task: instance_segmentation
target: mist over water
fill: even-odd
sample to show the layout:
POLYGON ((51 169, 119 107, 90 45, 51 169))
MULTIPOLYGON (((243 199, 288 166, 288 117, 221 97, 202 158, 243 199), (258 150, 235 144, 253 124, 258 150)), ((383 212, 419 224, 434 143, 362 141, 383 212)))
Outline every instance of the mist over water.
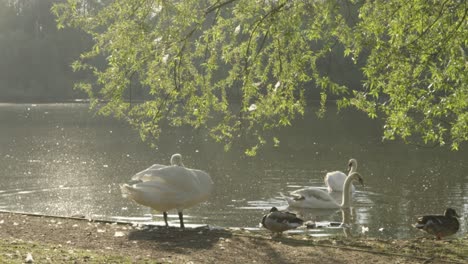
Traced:
MULTIPOLYGON (((467 232, 466 219, 468 212, 468 154, 466 147, 455 153, 443 148, 420 148, 396 142, 382 142, 380 123, 350 109, 337 116, 332 108, 323 119, 316 118, 313 110, 293 123, 294 127, 282 129, 278 134, 280 147, 267 146, 251 159, 240 154, 247 146, 238 142, 230 152, 223 152, 223 146, 213 142, 204 130, 172 129, 165 131, 156 150, 141 142, 138 133, 132 130, 123 122, 109 118, 97 116, 88 110, 88 104, 62 104, 0 104, 0 210, 18 211, 65 216, 82 216, 113 220, 162 223, 161 214, 121 197, 119 184, 128 181, 133 174, 155 163, 168 164, 171 154, 182 153, 185 166, 208 171, 215 183, 215 191, 209 201, 184 211, 187 224, 205 224, 224 227, 241 227, 256 230, 263 214, 273 206, 286 208, 287 204, 280 194, 307 186, 324 186, 323 179, 327 171, 344 170, 350 157, 359 161, 358 169, 365 181, 365 187, 357 186, 349 218, 351 234, 358 235, 368 227, 367 236, 407 238, 421 234, 411 226, 419 215, 429 213, 442 213, 446 207, 452 207, 462 216, 459 236, 467 232)), ((342 222, 342 210, 302 210, 296 212, 307 221, 313 220, 326 227, 329 222, 342 222)), ((320 228, 306 231, 315 236, 343 233, 341 228, 320 228)), ((178 218, 174 210, 170 215, 171 224, 178 226, 178 218)))

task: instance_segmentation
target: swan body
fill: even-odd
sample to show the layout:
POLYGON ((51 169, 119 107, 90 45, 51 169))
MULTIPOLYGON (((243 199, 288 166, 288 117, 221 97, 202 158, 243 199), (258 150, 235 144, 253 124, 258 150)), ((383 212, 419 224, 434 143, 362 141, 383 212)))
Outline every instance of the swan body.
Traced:
POLYGON ((163 213, 166 226, 168 226, 167 219, 167 211, 174 209, 178 211, 180 222, 180 226, 184 228, 182 211, 199 203, 206 201, 209 197, 213 188, 213 182, 209 174, 200 170, 185 168, 182 163, 180 154, 174 154, 171 158, 171 166, 156 167, 155 165, 133 176, 131 180, 140 180, 140 182, 131 185, 127 184, 121 184, 122 195, 142 205, 146 206, 163 213))
POLYGON ((349 208, 351 205, 351 195, 350 191, 351 183, 356 180, 363 184, 363 180, 360 174, 355 172, 349 174, 343 184, 342 203, 338 204, 336 200, 332 197, 330 193, 319 188, 314 187, 310 187, 297 190, 290 193, 291 197, 285 197, 286 200, 291 207, 308 208, 320 208, 324 209, 327 208, 331 209, 342 208, 349 208))
MULTIPOLYGON (((334 171, 326 174, 324 181, 326 185, 329 192, 342 192, 343 190, 344 183, 347 176, 346 174, 340 171, 334 171)), ((357 160, 353 159, 350 159, 348 163, 348 174, 350 174, 357 171, 357 160)), ((355 187, 351 184, 351 191, 353 192, 355 191, 355 187)))
POLYGON ((417 223, 413 226, 430 234, 435 235, 437 239, 441 239, 443 237, 452 235, 456 233, 459 229, 459 223, 457 217, 459 217, 455 210, 451 208, 446 208, 444 215, 426 215, 418 218, 417 223))
POLYGON ((267 229, 275 233, 280 234, 284 231, 297 228, 297 227, 302 226, 304 221, 296 216, 295 214, 288 212, 283 211, 279 211, 276 207, 272 207, 269 213, 263 216, 262 221, 262 226, 267 229))

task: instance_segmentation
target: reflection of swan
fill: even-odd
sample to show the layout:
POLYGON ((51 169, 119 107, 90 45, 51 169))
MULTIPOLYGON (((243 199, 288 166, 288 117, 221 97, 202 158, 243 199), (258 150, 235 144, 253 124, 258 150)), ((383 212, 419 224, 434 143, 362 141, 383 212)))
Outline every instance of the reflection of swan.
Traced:
POLYGON ((418 218, 417 224, 413 225, 417 228, 427 232, 428 233, 436 236, 437 239, 440 239, 445 236, 449 236, 454 234, 458 231, 459 227, 459 223, 456 217, 459 217, 455 210, 451 208, 447 208, 444 215, 426 215, 418 218))
POLYGON ((125 184, 121 185, 121 190, 124 196, 129 198, 138 203, 152 208, 163 213, 165 223, 168 227, 167 216, 167 211, 173 209, 177 209, 180 221, 180 228, 184 227, 182 210, 190 207, 207 200, 213 189, 213 183, 211 177, 204 171, 185 168, 182 163, 180 154, 174 154, 171 158, 171 163, 174 166, 163 166, 159 168, 139 172, 140 176, 131 178, 141 180, 141 182, 131 185, 125 184))
POLYGON ((314 208, 346 208, 350 207, 351 203, 351 194, 349 190, 351 186, 352 181, 357 180, 363 185, 363 180, 360 174, 356 172, 354 172, 348 175, 344 183, 342 195, 342 201, 341 205, 337 203, 329 193, 323 190, 317 188, 311 187, 297 190, 290 193, 292 197, 285 197, 286 200, 291 207, 314 208))
POLYGON ((346 237, 350 237, 352 236, 351 231, 351 208, 343 208, 341 209, 342 217, 342 221, 340 227, 343 228, 343 231, 346 237))
POLYGON ((297 228, 303 224, 303 220, 299 218, 294 214, 289 212, 283 211, 278 211, 277 207, 272 207, 269 213, 263 216, 262 221, 262 226, 268 229, 274 233, 280 234, 284 231, 297 228))
MULTIPOLYGON (((342 192, 343 188, 344 182, 347 176, 346 174, 340 171, 335 171, 327 173, 324 179, 326 185, 329 192, 342 192)), ((354 159, 350 159, 348 163, 348 175, 354 172, 356 172, 357 168, 357 161, 354 159)), ((353 192, 355 191, 355 187, 351 184, 351 191, 353 192)))

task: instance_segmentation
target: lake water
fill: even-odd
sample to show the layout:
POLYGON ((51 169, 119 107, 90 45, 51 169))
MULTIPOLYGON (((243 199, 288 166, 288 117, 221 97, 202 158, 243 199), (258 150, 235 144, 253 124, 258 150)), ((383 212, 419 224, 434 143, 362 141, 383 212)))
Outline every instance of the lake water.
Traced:
MULTIPOLYGON (((457 235, 462 236, 467 233, 468 193, 468 154, 466 143, 461 151, 452 152, 444 148, 420 148, 396 142, 382 142, 379 123, 358 112, 349 110, 337 116, 331 109, 323 120, 316 118, 312 111, 289 128, 279 131, 280 147, 267 146, 252 158, 241 155, 245 146, 237 143, 231 152, 223 152, 223 145, 215 144, 203 130, 172 129, 163 135, 157 149, 152 149, 140 141, 139 135, 124 123, 110 118, 97 116, 88 110, 88 104, 62 104, 0 104, 0 210, 67 216, 78 215, 101 219, 162 224, 161 214, 121 197, 119 184, 128 181, 133 174, 155 163, 168 164, 170 156, 177 152, 183 154, 185 166, 208 171, 215 182, 215 192, 209 201, 184 211, 187 225, 206 224, 223 227, 243 227, 256 232, 266 232, 258 227, 261 217, 273 206, 284 208, 288 205, 279 195, 306 186, 324 186, 323 177, 327 171, 345 170, 349 158, 356 158, 359 163, 358 170, 365 180, 365 187, 358 186, 349 217, 351 225, 346 229, 328 226, 329 222, 342 222, 342 210, 310 210, 297 212, 307 221, 317 221, 323 228, 300 230, 314 236, 326 236, 332 234, 346 234, 391 238, 405 238, 423 235, 411 226, 419 214, 442 213, 446 207, 454 207, 461 216, 461 229, 457 235), (363 234, 362 229, 370 229, 363 234)), ((174 210, 170 215, 171 225, 178 226, 178 218, 174 210)))

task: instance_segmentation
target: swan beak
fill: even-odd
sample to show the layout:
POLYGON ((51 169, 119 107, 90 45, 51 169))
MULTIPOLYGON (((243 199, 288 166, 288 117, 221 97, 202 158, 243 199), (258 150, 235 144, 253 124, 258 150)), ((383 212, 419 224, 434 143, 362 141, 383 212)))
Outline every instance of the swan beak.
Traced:
POLYGON ((364 181, 360 176, 359 179, 360 180, 358 180, 360 184, 364 187, 365 186, 364 181))

